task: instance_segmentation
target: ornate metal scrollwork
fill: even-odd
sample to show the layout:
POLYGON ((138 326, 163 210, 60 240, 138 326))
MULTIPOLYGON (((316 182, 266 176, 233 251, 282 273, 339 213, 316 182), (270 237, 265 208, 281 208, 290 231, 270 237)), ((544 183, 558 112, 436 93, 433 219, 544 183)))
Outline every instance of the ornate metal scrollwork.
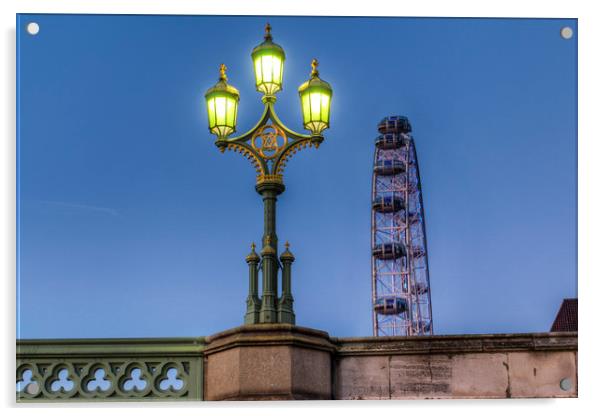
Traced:
POLYGON ((266 124, 256 131, 251 139, 251 144, 254 150, 258 152, 261 156, 267 160, 270 160, 276 158, 282 149, 287 145, 288 139, 284 131, 274 124, 266 124))
POLYGON ((257 183, 272 181, 283 183, 282 176, 285 165, 293 154, 306 147, 318 147, 322 139, 321 136, 312 136, 295 132, 285 126, 276 114, 272 102, 267 101, 265 105, 264 111, 256 125, 247 132, 237 137, 217 141, 216 145, 222 150, 232 150, 240 152, 251 161, 257 172, 257 183))

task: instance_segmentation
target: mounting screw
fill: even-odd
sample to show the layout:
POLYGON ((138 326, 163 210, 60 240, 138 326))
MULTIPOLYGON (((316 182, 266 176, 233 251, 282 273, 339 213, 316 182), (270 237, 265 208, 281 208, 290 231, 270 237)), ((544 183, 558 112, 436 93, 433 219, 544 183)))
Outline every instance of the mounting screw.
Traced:
POLYGON ((560 388, 565 391, 566 391, 570 390, 572 386, 571 379, 569 378, 562 378, 560 382, 560 388))
POLYGON ((572 38, 573 36, 573 31, 571 27, 566 26, 561 29, 560 33, 562 37, 562 38, 567 39, 567 40, 572 38))
POLYGON ((35 383, 31 383, 27 385, 26 389, 25 389, 28 394, 35 395, 39 392, 40 389, 38 384, 37 382, 35 383))
POLYGON ((37 35, 39 32, 40 28, 38 23, 34 22, 31 22, 27 24, 26 28, 27 32, 31 35, 37 35))

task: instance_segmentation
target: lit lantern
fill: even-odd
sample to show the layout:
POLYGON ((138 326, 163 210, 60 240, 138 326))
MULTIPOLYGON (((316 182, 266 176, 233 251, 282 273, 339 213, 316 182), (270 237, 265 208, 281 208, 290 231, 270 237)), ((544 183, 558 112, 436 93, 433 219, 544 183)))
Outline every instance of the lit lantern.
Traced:
POLYGON ((256 83, 256 89, 266 95, 271 96, 282 89, 283 70, 285 58, 284 50, 278 45, 272 42, 271 29, 271 25, 266 24, 264 42, 254 48, 251 55, 254 67, 256 83))
POLYGON ((225 138, 236 130, 237 111, 239 99, 239 93, 237 89, 232 86, 227 84, 227 78, 225 72, 227 68, 224 64, 220 64, 220 77, 218 82, 206 92, 205 96, 209 123, 209 130, 220 138, 225 138))
POLYGON ((317 69, 318 62, 315 58, 311 63, 312 67, 311 78, 299 87, 299 93, 301 101, 304 128, 310 131, 314 135, 320 135, 323 130, 329 127, 330 110, 332 93, 332 89, 328 83, 320 79, 317 69))

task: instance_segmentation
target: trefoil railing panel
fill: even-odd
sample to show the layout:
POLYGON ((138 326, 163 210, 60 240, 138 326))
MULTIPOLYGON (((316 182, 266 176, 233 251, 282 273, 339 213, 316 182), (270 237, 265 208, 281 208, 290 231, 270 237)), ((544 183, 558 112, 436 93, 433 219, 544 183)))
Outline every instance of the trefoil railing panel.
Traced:
POLYGON ((17 340, 16 387, 17 401, 50 401, 65 400, 108 401, 199 400, 203 400, 203 351, 205 347, 205 338, 169 338, 149 339, 72 339, 50 340, 17 340))

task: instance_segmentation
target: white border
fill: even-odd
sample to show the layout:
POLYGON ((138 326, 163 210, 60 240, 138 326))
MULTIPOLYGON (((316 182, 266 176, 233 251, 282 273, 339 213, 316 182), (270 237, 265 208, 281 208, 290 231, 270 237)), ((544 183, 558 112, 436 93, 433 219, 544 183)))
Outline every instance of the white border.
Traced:
POLYGON ((247 15, 323 15, 346 16, 391 16, 502 17, 560 17, 565 18, 584 17, 589 8, 576 1, 571 2, 554 0, 543 2, 520 0, 492 1, 465 0, 449 1, 441 0, 420 2, 375 0, 367 2, 312 0, 295 1, 263 0, 198 1, 182 0, 147 0, 142 3, 135 0, 76 1, 70 0, 55 0, 51 2, 42 0, 23 0, 18 2, 18 11, 22 13, 103 13, 128 14, 224 14, 247 15))
POLYGON ((196 414, 207 411, 213 414, 229 414, 244 407, 246 414, 337 412, 339 408, 347 414, 364 414, 374 412, 441 414, 492 414, 524 413, 566 414, 570 412, 589 414, 598 393, 600 366, 600 349, 598 296, 602 271, 595 259, 599 257, 602 207, 600 192, 602 185, 601 164, 598 160, 602 154, 599 114, 602 109, 597 100, 601 95, 600 78, 602 74, 601 56, 602 27, 600 15, 595 9, 595 1, 530 1, 526 0, 480 1, 473 0, 403 1, 370 0, 365 2, 314 0, 295 1, 255 0, 202 1, 186 0, 83 0, 78 2, 66 0, 5 0, 0 2, 3 34, 1 67, 4 98, 0 103, 2 109, 0 123, 3 129, 0 193, 2 200, 2 258, 0 262, 4 267, 4 330, 3 357, 6 361, 3 366, 2 391, 5 395, 3 402, 10 412, 47 412, 51 414, 80 413, 84 406, 86 412, 104 414, 108 406, 113 411, 130 413, 136 409, 142 409, 144 413, 163 414, 167 408, 176 407, 179 414, 196 414), (177 404, 62 405, 44 409, 31 405, 14 407, 15 265, 15 27, 16 13, 81 13, 150 14, 324 15, 369 16, 377 15, 471 17, 545 17, 578 18, 579 62, 579 239, 579 274, 580 322, 579 363, 579 399, 547 400, 511 400, 382 402, 226 403, 177 404))

